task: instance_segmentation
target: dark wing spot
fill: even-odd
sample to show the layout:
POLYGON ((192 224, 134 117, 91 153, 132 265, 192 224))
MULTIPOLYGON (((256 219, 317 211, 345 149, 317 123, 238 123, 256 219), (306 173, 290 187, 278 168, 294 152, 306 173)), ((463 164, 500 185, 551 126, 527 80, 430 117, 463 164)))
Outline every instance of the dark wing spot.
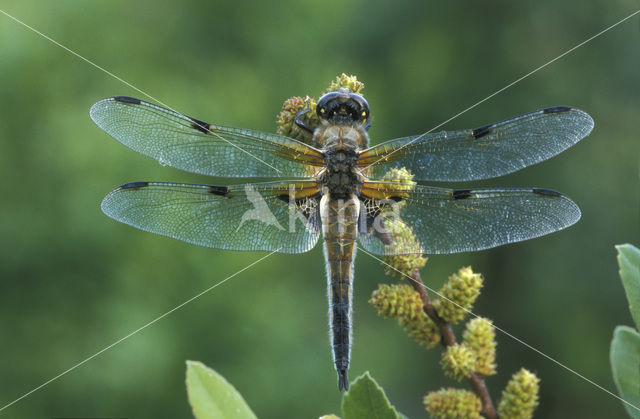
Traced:
POLYGON ((556 191, 548 189, 540 188, 533 188, 532 191, 533 193, 544 196, 559 197, 563 196, 562 195, 562 194, 556 191))
POLYGON ((452 197, 454 200, 465 199, 471 197, 471 190, 469 189, 456 189, 452 191, 452 197))
POLYGON ((371 234, 379 240, 385 245, 389 245, 393 244, 393 241, 385 227, 384 220, 382 219, 378 220, 378 224, 376 226, 376 219, 389 204, 390 206, 389 199, 398 202, 403 198, 396 197, 392 197, 387 200, 372 199, 360 196, 361 211, 364 211, 358 222, 358 230, 360 234, 371 234))
POLYGON ((135 182, 131 182, 120 186, 120 189, 138 189, 149 186, 149 181, 137 181, 135 182))
POLYGON ((492 124, 488 125, 486 125, 472 130, 472 134, 475 139, 478 139, 490 133, 491 131, 492 124))
POLYGON ((367 198, 363 196, 359 196, 360 201, 362 210, 364 210, 365 217, 360 217, 359 224, 360 232, 365 234, 369 232, 370 227, 372 226, 375 219, 380 213, 383 206, 378 200, 367 198))
POLYGON ((141 102, 141 100, 136 98, 125 96, 116 96, 112 99, 118 102, 134 104, 140 104, 141 102))
POLYGON ((207 191, 210 193, 216 195, 223 196, 227 196, 229 192, 229 190, 227 186, 222 186, 208 185, 209 190, 207 191))
POLYGON ((294 197, 296 196, 291 196, 287 193, 288 194, 280 194, 275 197, 286 203, 292 202, 299 206, 309 202, 317 200, 321 197, 321 193, 317 193, 313 195, 299 198, 294 197))
POLYGON ((554 106, 556 107, 551 107, 543 109, 543 113, 545 114, 552 113, 561 113, 570 111, 573 108, 566 106, 554 106))
POLYGON ((317 199, 313 198, 304 198, 304 201, 299 204, 298 205, 299 210, 304 217, 308 223, 313 215, 318 211, 318 207, 319 203, 317 199))
POLYGON ((314 218, 317 213, 319 204, 319 199, 320 194, 311 197, 295 198, 290 199, 289 194, 281 194, 274 197, 286 203, 295 205, 296 211, 303 216, 305 227, 310 231, 318 231, 320 226, 316 222, 317 218, 314 218))
MULTIPOLYGON (((284 202, 289 203, 290 199, 289 195, 287 194, 280 194, 282 195, 278 195, 277 198, 284 202)), ((294 200, 295 202, 295 197, 294 200)))
POLYGON ((206 134, 211 132, 210 131, 210 124, 207 123, 196 119, 195 118, 191 118, 192 122, 191 126, 195 129, 200 131, 206 134))

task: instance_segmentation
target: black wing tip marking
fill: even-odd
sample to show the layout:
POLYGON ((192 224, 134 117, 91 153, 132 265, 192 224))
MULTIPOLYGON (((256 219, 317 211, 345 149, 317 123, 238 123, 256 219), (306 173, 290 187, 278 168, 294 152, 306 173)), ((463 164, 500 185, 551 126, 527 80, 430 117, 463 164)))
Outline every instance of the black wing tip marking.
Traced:
POLYGON ((580 119, 582 126, 578 131, 578 136, 576 142, 590 134, 593 129, 594 125, 594 120, 589 114, 584 111, 574 107, 568 106, 555 106, 553 107, 549 107, 541 110, 543 114, 558 114, 563 113, 572 112, 575 117, 580 119))
MULTIPOLYGON (((582 112, 570 106, 554 106, 545 108, 540 111, 536 111, 532 113, 533 114, 540 112, 544 114, 563 113, 573 111, 577 111, 582 112)), ((501 123, 496 123, 492 124, 489 124, 476 128, 472 130, 472 136, 476 139, 481 138, 491 133, 494 126, 495 126, 501 123)), ((525 114, 521 116, 527 116, 531 114, 525 114)), ((503 122, 507 122, 511 120, 500 121, 503 122)))
POLYGON ((148 187, 150 182, 146 181, 138 181, 134 182, 131 182, 124 184, 119 187, 119 189, 123 190, 132 189, 138 189, 146 187, 148 187))
POLYGON ((452 199, 457 200, 464 199, 468 198, 472 196, 472 193, 470 189, 456 189, 452 191, 452 199))
POLYGON ((572 110, 574 108, 567 106, 553 106, 555 107, 550 107, 543 109, 543 113, 545 114, 556 113, 562 113, 567 112, 572 110))
POLYGON ((190 118, 192 122, 191 126, 195 129, 206 134, 210 133, 210 129, 211 125, 210 124, 200 120, 194 118, 190 118))
POLYGON ((564 196, 561 193, 554 190, 542 188, 532 188, 532 193, 544 196, 556 197, 560 197, 564 196))
POLYGON ((136 98, 125 96, 116 96, 112 98, 115 101, 125 103, 134 104, 138 105, 141 104, 141 100, 136 98))

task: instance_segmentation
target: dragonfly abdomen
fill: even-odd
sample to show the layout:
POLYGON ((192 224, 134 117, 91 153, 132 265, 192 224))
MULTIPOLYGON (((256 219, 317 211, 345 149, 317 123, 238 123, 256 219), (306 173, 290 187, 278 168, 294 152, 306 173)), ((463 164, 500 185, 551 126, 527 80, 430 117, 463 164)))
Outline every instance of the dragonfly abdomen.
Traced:
POLYGON ((355 257, 355 246, 359 209, 359 200, 354 196, 348 201, 340 199, 331 199, 328 193, 322 199, 320 204, 325 244, 325 256, 327 267, 330 336, 335 366, 338 376, 338 386, 340 390, 348 390, 348 380, 347 373, 349 365, 351 342, 351 310, 353 271, 353 264, 355 257))

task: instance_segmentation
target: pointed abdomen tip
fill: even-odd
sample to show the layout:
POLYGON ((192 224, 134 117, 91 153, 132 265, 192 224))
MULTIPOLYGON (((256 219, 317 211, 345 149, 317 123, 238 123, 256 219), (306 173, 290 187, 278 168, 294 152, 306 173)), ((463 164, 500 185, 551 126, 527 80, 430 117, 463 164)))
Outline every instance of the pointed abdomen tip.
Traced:
POLYGON ((338 383, 339 391, 348 391, 349 387, 349 384, 347 376, 347 370, 341 370, 339 371, 338 372, 338 383))

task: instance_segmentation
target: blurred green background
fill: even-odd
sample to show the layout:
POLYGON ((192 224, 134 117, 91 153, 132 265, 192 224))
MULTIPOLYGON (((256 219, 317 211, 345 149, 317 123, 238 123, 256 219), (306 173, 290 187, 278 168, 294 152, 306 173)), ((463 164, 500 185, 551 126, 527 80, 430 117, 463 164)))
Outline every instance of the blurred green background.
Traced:
MULTIPOLYGON (((47 2, 3 0, 1 8, 181 112, 211 122, 275 132, 275 118, 284 99, 294 95, 316 95, 339 73, 356 74, 366 85, 364 93, 372 108, 372 142, 422 133, 639 8, 637 1, 426 2, 408 1, 300 2, 194 1, 173 2, 108 0, 47 2)), ((136 230, 105 217, 98 208, 103 195, 119 184, 140 179, 225 184, 229 180, 183 173, 136 154, 107 136, 88 117, 89 106, 106 96, 142 95, 0 14, 0 379, 0 406, 6 404, 261 257, 265 253, 236 253, 200 248, 136 230)), ((575 227, 543 238, 476 253, 432 257, 421 275, 434 288, 461 265, 471 265, 487 279, 475 311, 505 330, 613 392, 608 357, 609 343, 616 324, 632 324, 617 271, 614 244, 628 242, 640 244, 639 212, 640 20, 637 16, 444 126, 448 129, 471 128, 548 106, 571 105, 586 110, 596 120, 593 133, 573 148, 551 160, 503 178, 460 185, 549 187, 566 193, 580 205, 584 217, 575 227)), ((0 413, 4 417, 190 417, 184 383, 185 359, 201 360, 235 385, 260 417, 314 417, 339 410, 340 401, 328 343, 326 288, 321 245, 308 254, 272 256, 0 413)), ((361 252, 356 263, 352 379, 369 369, 394 404, 409 417, 424 417, 422 395, 439 387, 459 385, 444 378, 438 364, 440 350, 423 351, 390 320, 379 318, 366 301, 379 283, 391 281, 378 263, 361 252)), ((541 402, 536 416, 548 418, 624 416, 621 402, 507 336, 498 333, 498 374, 486 380, 495 401, 512 373, 523 366, 541 376, 541 402)))

